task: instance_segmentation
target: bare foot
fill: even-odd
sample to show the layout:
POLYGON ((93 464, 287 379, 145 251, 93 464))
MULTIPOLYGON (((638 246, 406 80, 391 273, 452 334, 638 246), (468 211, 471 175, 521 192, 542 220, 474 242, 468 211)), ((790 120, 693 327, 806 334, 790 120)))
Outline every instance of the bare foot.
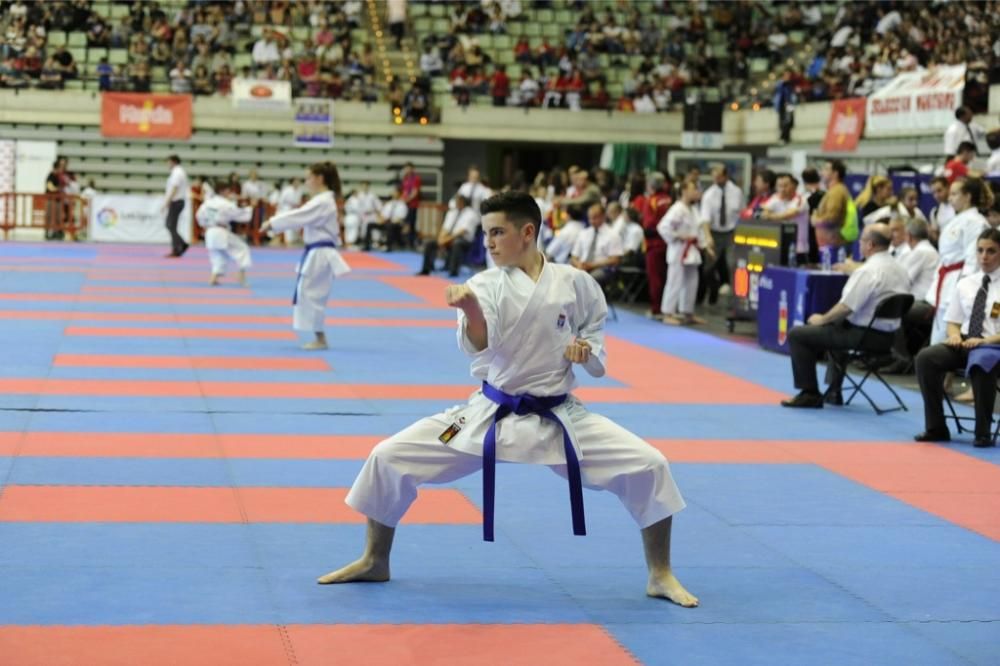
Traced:
POLYGON ((695 315, 690 315, 686 317, 686 323, 689 325, 703 325, 707 323, 705 319, 695 315))
POLYGON ((304 350, 325 350, 329 348, 326 342, 318 341, 315 340, 304 344, 301 348, 304 350))
POLYGON ((679 326, 684 324, 683 320, 679 317, 675 315, 665 315, 661 321, 665 324, 679 326))
POLYGON ((699 605, 699 600, 685 589, 669 569, 665 573, 658 575, 650 574, 647 589, 647 596, 667 599, 683 607, 695 607, 699 605))
POLYGON ((362 558, 342 568, 329 573, 316 579, 319 584, 333 584, 353 582, 386 582, 391 578, 387 562, 378 562, 370 559, 362 558))

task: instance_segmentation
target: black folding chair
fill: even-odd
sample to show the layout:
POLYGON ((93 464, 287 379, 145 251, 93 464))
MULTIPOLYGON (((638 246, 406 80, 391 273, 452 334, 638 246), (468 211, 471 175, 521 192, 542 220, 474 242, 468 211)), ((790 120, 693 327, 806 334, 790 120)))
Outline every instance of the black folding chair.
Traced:
MULTIPOLYGON (((953 420, 958 434, 975 432, 974 430, 963 426, 963 422, 968 422, 975 423, 975 416, 963 415, 957 414, 953 401, 946 390, 944 396, 945 405, 950 413, 945 413, 945 420, 953 420)), ((1000 434, 1000 419, 992 418, 993 430, 993 439, 995 442, 1000 434)), ((997 387, 999 393, 1000 391, 1000 375, 997 378, 997 387)), ((964 376, 964 372, 956 372, 955 375, 964 376)))
POLYGON ((865 349, 865 342, 873 331, 873 325, 876 319, 901 319, 913 305, 914 297, 910 294, 895 294, 882 300, 877 306, 872 318, 855 348, 831 354, 831 362, 837 364, 845 377, 852 385, 853 390, 844 405, 849 405, 858 392, 866 399, 878 415, 900 410, 909 411, 898 394, 878 371, 878 364, 881 359, 891 348, 891 339, 885 343, 885 349, 865 349), (871 377, 877 379, 894 397, 899 406, 888 408, 883 408, 877 405, 863 388, 864 384, 871 377), (848 368, 852 362, 859 362, 865 369, 864 375, 859 382, 847 372, 848 368))

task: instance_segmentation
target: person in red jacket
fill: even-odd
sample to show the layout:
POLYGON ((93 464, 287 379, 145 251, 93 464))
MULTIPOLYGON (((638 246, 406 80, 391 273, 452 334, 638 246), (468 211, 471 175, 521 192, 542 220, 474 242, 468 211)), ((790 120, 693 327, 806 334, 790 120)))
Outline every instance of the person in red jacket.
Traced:
POLYGON ((666 244, 655 228, 673 202, 670 182, 663 173, 655 172, 649 178, 650 192, 644 203, 641 213, 646 245, 646 266, 650 303, 649 317, 656 319, 662 319, 661 305, 667 270, 666 259, 666 244))
POLYGON ((506 71, 506 66, 502 64, 498 64, 492 77, 490 83, 491 96, 493 97, 493 106, 503 107, 507 105, 507 99, 510 94, 510 81, 506 71))

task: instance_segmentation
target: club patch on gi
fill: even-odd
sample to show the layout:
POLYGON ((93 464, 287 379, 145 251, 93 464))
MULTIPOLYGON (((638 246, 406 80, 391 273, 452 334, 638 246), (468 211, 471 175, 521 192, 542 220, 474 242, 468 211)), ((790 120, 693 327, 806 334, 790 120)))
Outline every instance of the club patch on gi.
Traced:
MULTIPOLYGON (((456 421, 450 425, 438 438, 442 443, 447 444, 458 434, 462 428, 456 421)), ((464 418, 459 419, 464 422, 464 418)))
POLYGON ((556 327, 560 329, 563 328, 566 322, 566 315, 564 314, 560 314, 557 319, 556 326, 556 327))

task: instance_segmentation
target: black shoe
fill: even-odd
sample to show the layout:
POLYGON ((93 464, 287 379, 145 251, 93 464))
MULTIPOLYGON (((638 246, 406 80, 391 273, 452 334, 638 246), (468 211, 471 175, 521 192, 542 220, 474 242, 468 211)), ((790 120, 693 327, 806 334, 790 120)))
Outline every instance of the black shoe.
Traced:
POLYGON ((992 438, 987 436, 988 437, 976 437, 974 440, 974 447, 979 448, 987 448, 995 446, 995 442, 992 438))
POLYGON ((844 402, 841 390, 827 390, 823 397, 824 403, 833 406, 843 406, 844 402))
POLYGON ((946 442, 950 441, 950 432, 946 429, 938 431, 936 430, 928 430, 920 433, 914 437, 914 440, 920 442, 946 442))
POLYGON ((793 398, 781 401, 782 407, 801 408, 823 408, 823 397, 817 393, 802 391, 793 398))
POLYGON ((912 362, 900 359, 880 369, 880 373, 887 374, 899 375, 910 374, 912 371, 912 362))
POLYGON ((415 273, 415 276, 429 276, 431 273, 428 271, 424 271, 422 270, 415 273))

